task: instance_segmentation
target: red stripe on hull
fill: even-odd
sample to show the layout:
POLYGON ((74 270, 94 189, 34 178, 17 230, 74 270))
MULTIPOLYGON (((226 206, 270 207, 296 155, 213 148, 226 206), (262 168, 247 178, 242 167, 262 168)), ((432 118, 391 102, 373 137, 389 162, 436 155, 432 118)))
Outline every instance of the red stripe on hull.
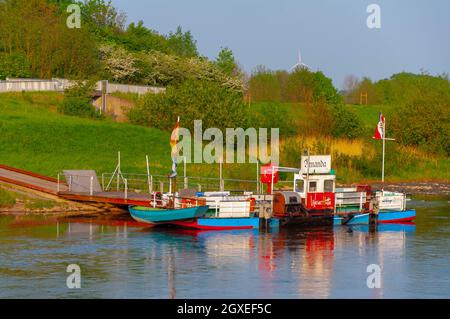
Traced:
POLYGON ((194 222, 171 222, 170 224, 187 228, 202 230, 234 230, 249 229, 253 229, 253 227, 251 226, 232 226, 228 227, 224 226, 209 226, 199 225, 198 223, 194 222))
POLYGON ((383 224, 401 223, 407 222, 411 222, 415 220, 417 218, 414 216, 412 217, 402 218, 398 219, 383 221, 378 221, 378 223, 383 224))

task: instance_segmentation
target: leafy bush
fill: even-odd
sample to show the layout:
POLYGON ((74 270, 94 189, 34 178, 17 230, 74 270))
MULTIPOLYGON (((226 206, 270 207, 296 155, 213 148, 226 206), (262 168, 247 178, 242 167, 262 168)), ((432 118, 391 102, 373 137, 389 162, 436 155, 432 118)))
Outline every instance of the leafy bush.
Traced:
POLYGON ((263 103, 252 104, 248 113, 248 126, 256 128, 280 128, 280 135, 284 137, 291 136, 296 134, 296 128, 292 118, 289 113, 289 108, 292 106, 287 104, 282 104, 270 102, 263 103))
POLYGON ((170 51, 179 56, 184 57, 193 57, 198 56, 197 44, 192 35, 190 31, 184 32, 182 31, 182 27, 178 26, 174 34, 171 31, 167 37, 167 43, 170 51))
POLYGON ((136 57, 130 52, 119 46, 102 45, 99 50, 101 54, 101 58, 103 62, 103 66, 105 73, 106 77, 113 80, 117 82, 123 83, 132 82, 135 78, 138 71, 136 57))
POLYGON ((257 102, 282 102, 282 93, 280 83, 275 72, 268 70, 262 66, 258 66, 256 71, 254 72, 249 81, 249 89, 252 101, 257 102))
POLYGON ((226 74, 230 76, 231 76, 237 71, 238 67, 233 53, 230 49, 225 47, 221 49, 215 62, 219 69, 220 69, 226 74))
POLYGON ((426 86, 422 86, 415 97, 412 97, 403 103, 392 116, 391 123, 391 127, 393 134, 402 145, 417 146, 426 151, 437 153, 450 154, 450 88, 448 94, 441 94, 433 91, 426 86))
POLYGON ((219 128, 223 130, 226 128, 245 127, 247 123, 246 107, 243 103, 243 98, 242 93, 232 91, 217 83, 206 81, 200 81, 188 80, 177 87, 173 86, 169 86, 165 93, 157 95, 149 93, 139 102, 137 106, 128 112, 128 117, 132 123, 161 129, 169 131, 172 130, 178 116, 181 116, 183 126, 192 130, 194 125, 194 120, 203 120, 203 128, 219 128))
POLYGON ((252 75, 249 81, 249 90, 253 101, 258 102, 288 102, 295 103, 299 102, 306 103, 313 103, 321 100, 325 100, 327 104, 332 105, 342 103, 342 98, 336 89, 333 85, 332 80, 319 71, 313 72, 306 68, 296 68, 293 72, 289 73, 285 71, 271 71, 262 66, 258 66, 256 70, 252 75))
POLYGON ((361 136, 363 130, 363 126, 359 118, 355 113, 340 104, 332 106, 333 120, 332 135, 335 137, 344 137, 352 139, 361 136))
POLYGON ((12 54, 13 55, 8 55, 4 53, 0 53, 0 79, 4 79, 8 77, 22 78, 26 78, 31 76, 30 65, 25 55, 20 53, 12 54))
POLYGON ((58 112, 66 115, 83 117, 94 118, 98 119, 102 117, 100 113, 90 102, 91 98, 91 94, 94 90, 95 80, 90 80, 92 81, 79 82, 74 85, 70 88, 65 91, 65 95, 63 101, 58 107, 58 112))

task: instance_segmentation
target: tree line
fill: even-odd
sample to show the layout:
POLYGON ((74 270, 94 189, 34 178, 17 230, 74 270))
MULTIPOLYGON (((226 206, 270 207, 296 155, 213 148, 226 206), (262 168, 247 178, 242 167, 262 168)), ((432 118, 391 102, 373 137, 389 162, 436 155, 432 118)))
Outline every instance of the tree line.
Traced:
POLYGON ((427 152, 450 154, 450 83, 448 74, 433 76, 424 72, 417 74, 404 72, 393 75, 389 78, 374 82, 368 76, 360 80, 353 76, 347 77, 345 83, 346 89, 344 95, 347 103, 360 104, 360 94, 367 94, 367 104, 372 105, 384 104, 392 106, 386 115, 390 120, 390 129, 401 144, 419 147, 427 152))
POLYGON ((144 26, 144 22, 126 24, 126 15, 115 8, 110 1, 98 0, 73 1, 67 0, 0 0, 0 80, 9 77, 33 77, 44 78, 61 77, 73 79, 83 79, 94 77, 128 83, 162 86, 179 83, 191 77, 197 72, 199 77, 218 82, 237 88, 242 87, 242 83, 229 71, 229 67, 226 63, 231 58, 223 55, 229 52, 226 48, 221 51, 223 59, 219 57, 217 63, 199 55, 196 41, 190 31, 184 31, 179 25, 174 32, 163 35, 144 26), (73 3, 78 4, 80 8, 82 28, 67 28, 67 6, 73 3))
MULTIPOLYGON (((69 0, 0 0, 0 80, 9 77, 33 77, 44 78, 61 77, 73 79, 105 79, 116 82, 167 87, 167 94, 145 97, 130 114, 130 119, 135 123, 170 130, 175 117, 181 113, 189 119, 201 119, 217 127, 230 126, 255 126, 283 127, 286 134, 300 134, 355 138, 362 135, 363 130, 361 122, 357 115, 347 108, 346 104, 358 104, 361 93, 368 94, 368 104, 389 104, 394 106, 390 115, 392 129, 402 144, 417 146, 433 152, 450 153, 449 136, 450 89, 448 76, 444 75, 435 77, 425 74, 402 73, 374 83, 368 77, 360 80, 355 77, 346 78, 346 92, 338 92, 331 80, 325 74, 300 67, 290 72, 283 70, 272 71, 262 66, 257 67, 249 77, 240 68, 230 48, 222 48, 214 61, 199 55, 196 41, 190 31, 185 31, 180 27, 165 35, 146 27, 142 21, 127 24, 126 15, 115 8, 110 1, 102 0, 75 1, 81 8, 82 27, 74 30, 67 27, 67 6, 74 2, 69 0), (306 119, 301 126, 296 126, 278 106, 282 103, 288 103, 305 110, 302 116, 306 119), (246 94, 246 101, 267 103, 257 113, 243 101, 246 94)), ((66 114, 99 117, 88 104, 89 87, 71 92, 60 110, 66 114)))

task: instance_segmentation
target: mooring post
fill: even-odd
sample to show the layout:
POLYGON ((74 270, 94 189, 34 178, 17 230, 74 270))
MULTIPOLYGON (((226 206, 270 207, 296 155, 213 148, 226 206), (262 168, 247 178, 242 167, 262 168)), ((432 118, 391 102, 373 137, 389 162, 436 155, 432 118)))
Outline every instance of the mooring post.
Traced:
POLYGON ((361 191, 360 196, 360 212, 362 210, 363 204, 363 194, 361 191))
POLYGON ((124 192, 125 198, 126 201, 128 198, 128 183, 127 179, 124 179, 125 189, 125 194, 124 192))
POLYGON ((164 182, 161 181, 160 184, 160 192, 163 193, 164 191, 164 182))
POLYGON ((90 178, 90 196, 93 196, 93 184, 94 178, 92 175, 90 178))
POLYGON ((215 217, 218 217, 219 209, 219 202, 217 199, 215 202, 215 217))
POLYGON ((257 172, 256 187, 257 194, 261 193, 260 192, 259 185, 260 187, 259 182, 259 160, 257 160, 257 165, 256 163, 257 168, 257 172))
POLYGON ((187 169, 187 164, 186 162, 187 158, 188 157, 184 156, 184 188, 187 189, 188 187, 187 169))
POLYGON ((72 175, 70 175, 69 178, 69 192, 73 191, 72 190, 72 175))
POLYGON ((106 113, 107 103, 106 98, 107 100, 108 86, 108 80, 104 80, 102 81, 101 82, 102 102, 101 111, 102 114, 106 113))
POLYGON ((224 190, 223 172, 223 162, 221 158, 219 162, 220 168, 220 191, 223 192, 224 190))
POLYGON ((152 191, 152 185, 150 173, 149 162, 149 158, 147 154, 146 157, 146 161, 147 175, 147 179, 149 191, 150 195, 152 191))
POLYGON ((118 161, 117 178, 117 192, 121 191, 120 190, 120 184, 121 168, 121 154, 119 150, 118 155, 118 161))
POLYGON ((58 173, 57 178, 57 193, 61 192, 60 191, 60 173, 58 173))

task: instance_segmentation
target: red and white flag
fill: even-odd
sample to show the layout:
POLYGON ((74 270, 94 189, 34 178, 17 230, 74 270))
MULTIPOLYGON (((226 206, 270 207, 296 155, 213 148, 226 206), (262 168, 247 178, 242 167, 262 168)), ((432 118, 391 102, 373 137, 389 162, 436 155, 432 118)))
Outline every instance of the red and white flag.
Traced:
POLYGON ((374 139, 381 140, 385 138, 385 119, 381 112, 380 113, 380 117, 379 122, 375 131, 375 133, 373 137, 374 139))

